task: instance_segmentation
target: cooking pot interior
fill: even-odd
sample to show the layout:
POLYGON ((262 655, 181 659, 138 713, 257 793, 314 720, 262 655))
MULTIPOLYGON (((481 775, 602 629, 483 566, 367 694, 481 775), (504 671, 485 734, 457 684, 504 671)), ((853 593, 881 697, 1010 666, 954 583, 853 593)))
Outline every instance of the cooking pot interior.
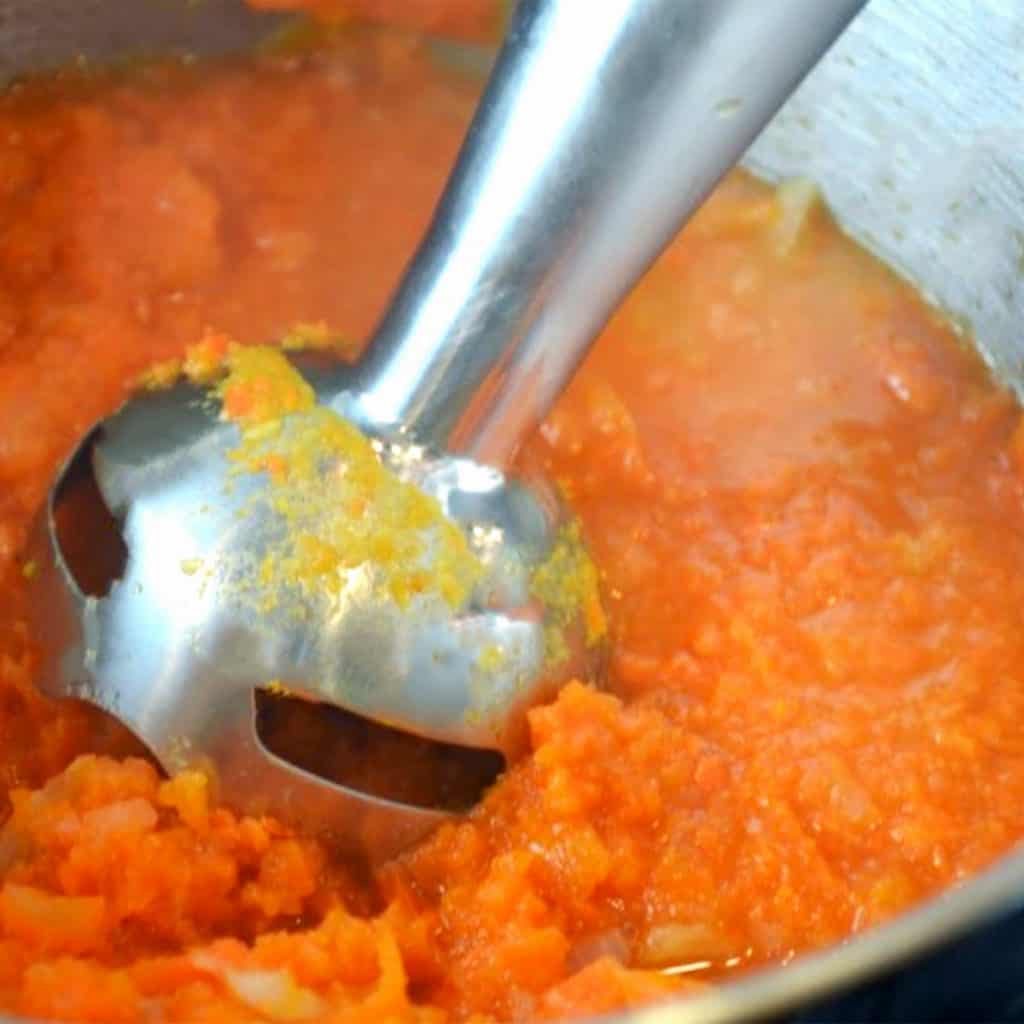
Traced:
MULTIPOLYGON (((874 0, 749 153, 747 165, 770 180, 799 174, 817 181, 845 229, 911 280, 975 339, 998 378, 1024 393, 1024 337, 1018 327, 1024 296, 1024 109, 1024 9, 1017 0, 874 0)), ((236 0, 206 0, 198 5, 175 0, 0 0, 0 79, 59 64, 83 55, 95 61, 158 52, 214 53, 249 46, 282 23, 280 18, 246 12, 236 0)), ((977 881, 867 937, 686 1003, 637 1013, 636 1020, 719 1020, 781 1011, 971 927, 984 918, 1024 901, 1024 859, 1012 856, 977 881)))

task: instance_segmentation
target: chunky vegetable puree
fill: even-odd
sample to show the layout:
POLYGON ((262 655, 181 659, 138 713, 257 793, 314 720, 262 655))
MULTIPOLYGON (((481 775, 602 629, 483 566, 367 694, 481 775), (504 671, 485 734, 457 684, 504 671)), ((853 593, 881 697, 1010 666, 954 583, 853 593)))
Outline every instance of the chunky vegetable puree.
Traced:
POLYGON ((0 832, 0 1008, 75 1021, 527 1020, 605 1010, 691 990, 859 933, 980 870, 1024 837, 1024 429, 1019 408, 918 295, 838 233, 807 182, 774 191, 737 173, 722 186, 615 317, 568 392, 521 455, 559 482, 578 514, 600 577, 612 653, 607 693, 576 682, 530 716, 531 745, 471 815, 375 873, 337 861, 313 839, 227 812, 202 775, 162 780, 124 733, 79 707, 53 705, 34 689, 35 640, 25 625, 25 533, 59 461, 89 424, 115 407, 148 369, 174 366, 199 339, 225 335, 263 345, 306 323, 349 358, 367 336, 427 218, 473 107, 475 84, 436 65, 409 34, 351 29, 322 54, 251 57, 213 66, 163 66, 20 85, 0 98, 0 832))

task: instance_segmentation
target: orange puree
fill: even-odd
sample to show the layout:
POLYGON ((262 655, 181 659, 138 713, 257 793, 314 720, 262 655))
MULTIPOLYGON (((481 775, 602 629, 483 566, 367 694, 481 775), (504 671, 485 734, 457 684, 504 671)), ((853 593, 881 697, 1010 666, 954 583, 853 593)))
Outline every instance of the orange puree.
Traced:
POLYGON ((531 751, 502 777, 473 814, 374 874, 338 862, 311 840, 225 811, 200 775, 162 781, 119 732, 77 708, 55 706, 35 692, 21 543, 57 462, 91 421, 112 409, 148 366, 176 367, 208 327, 207 350, 192 354, 200 374, 223 356, 223 335, 266 342, 305 322, 317 338, 365 339, 425 222, 473 106, 472 85, 435 67, 408 36, 343 35, 333 51, 27 84, 0 99, 0 815, 0 1008, 79 1021, 517 1020, 572 1015, 657 999, 843 939, 959 882, 1011 849, 1024 834, 1024 431, 1019 408, 919 297, 838 233, 805 182, 776 193, 739 174, 729 179, 665 255, 604 334, 571 388, 521 456, 557 480, 576 509, 601 576, 611 651, 607 694, 574 684, 531 716, 531 751))

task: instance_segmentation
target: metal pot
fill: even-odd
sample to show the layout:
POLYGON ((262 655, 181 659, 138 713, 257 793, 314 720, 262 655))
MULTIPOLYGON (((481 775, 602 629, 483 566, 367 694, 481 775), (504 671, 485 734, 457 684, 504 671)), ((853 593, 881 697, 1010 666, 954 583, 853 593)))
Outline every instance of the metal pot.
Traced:
MULTIPOLYGON (((1024 395, 1024 258, 1024 106, 1024 7, 1016 0, 875 0, 748 154, 747 165, 768 179, 803 174, 818 182, 845 229, 906 276, 973 335, 997 377, 1024 395)), ((1022 1012, 1024 941, 1012 939, 1024 933, 1024 853, 1010 854, 986 873, 899 919, 837 947, 720 987, 709 995, 630 1014, 637 1024, 737 1020, 806 1012, 812 1019, 919 1019, 1001 1017, 1022 1012), (984 973, 984 993, 999 1002, 974 1003, 980 973, 984 973), (896 970, 902 971, 895 983, 876 980, 896 970), (852 990, 857 994, 835 1001, 838 994, 852 990)), ((210 53, 250 45, 279 20, 245 12, 237 0, 210 0, 198 5, 175 0, 0 0, 0 80, 83 56, 98 60, 156 52, 210 53)))

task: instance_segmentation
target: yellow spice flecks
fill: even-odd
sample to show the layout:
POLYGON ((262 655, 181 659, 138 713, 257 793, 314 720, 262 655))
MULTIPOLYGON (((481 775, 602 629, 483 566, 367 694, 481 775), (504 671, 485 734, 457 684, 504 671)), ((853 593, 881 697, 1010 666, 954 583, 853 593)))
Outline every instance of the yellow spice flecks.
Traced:
POLYGON ((462 531, 445 516, 437 501, 400 479, 382 464, 372 444, 359 430, 329 408, 317 405, 314 391, 278 350, 265 347, 230 347, 225 361, 228 373, 215 388, 222 403, 222 415, 241 427, 241 443, 231 456, 239 473, 267 473, 270 486, 261 497, 286 528, 265 554, 256 573, 262 608, 273 609, 290 588, 305 593, 339 594, 360 575, 363 585, 378 587, 402 608, 418 595, 438 594, 453 608, 464 602, 483 572, 462 531))
POLYGON ((341 355, 356 356, 359 346, 350 337, 342 336, 331 330, 325 321, 295 324, 280 341, 280 347, 285 351, 317 351, 330 350, 341 355))
MULTIPOLYGON (((223 417, 239 425, 241 444, 230 455, 237 474, 266 474, 269 485, 258 497, 285 527, 254 567, 245 587, 256 591, 261 609, 277 609, 288 593, 339 595, 350 586, 377 588, 402 608, 419 595, 437 594, 454 608, 465 601, 484 571, 461 530, 445 516, 437 501, 397 477, 381 461, 370 440, 330 408, 318 405, 313 389, 277 347, 239 345, 226 335, 209 332, 179 360, 157 365, 144 378, 150 387, 168 386, 181 376, 209 387, 221 404, 223 417)), ((544 604, 548 620, 545 632, 547 662, 563 662, 569 653, 568 632, 581 622, 587 646, 600 644, 607 632, 597 573, 583 543, 578 523, 563 528, 549 557, 533 572, 532 593, 544 604)), ((323 323, 296 326, 281 343, 288 350, 335 347, 340 344, 323 323)), ((498 670, 505 655, 497 648, 483 651, 478 668, 486 672, 498 670)), ((201 568, 190 559, 181 569, 191 575, 201 568)))
MULTIPOLYGON (((151 365, 139 377, 138 386, 144 390, 165 390, 183 378, 194 384, 206 386, 216 383, 224 376, 230 356, 243 348, 228 335, 218 331, 208 330, 199 341, 187 347, 183 358, 172 358, 151 365)), ((359 345, 350 338, 333 331, 325 321, 297 324, 280 340, 279 349, 286 351, 330 351, 343 359, 353 357, 358 353, 359 345)))
POLYGON ((200 341, 188 347, 183 358, 172 358, 152 365, 139 377, 138 386, 145 390, 164 390, 174 385, 183 377, 194 384, 203 385, 211 384, 224 375, 225 361, 231 348, 238 347, 228 335, 208 330, 200 341))
POLYGON ((154 391, 167 389, 179 379, 183 370, 183 362, 179 359, 169 359, 152 365, 139 376, 138 386, 144 390, 154 391))
POLYGON ((234 344, 229 336, 219 332, 207 331, 201 340, 188 348, 183 362, 182 371, 186 378, 195 384, 202 385, 212 384, 223 375, 227 354, 234 344))
POLYGON ((548 661, 556 663, 563 660, 569 655, 565 632, 581 614, 587 646, 595 646, 603 640, 607 631, 607 623, 601 602, 598 573, 584 545, 579 524, 574 521, 562 530, 550 555, 534 572, 532 580, 532 591, 544 604, 551 621, 546 630, 545 638, 548 661))
POLYGON ((481 650, 477 660, 477 668, 484 673, 491 674, 504 667, 507 660, 507 655, 504 649, 498 644, 491 644, 486 646, 481 650))
POLYGON ((316 398, 312 388, 299 373, 294 370, 281 352, 273 348, 260 346, 256 347, 235 347, 228 350, 227 361, 228 374, 216 389, 221 401, 224 417, 239 424, 243 429, 277 423, 290 414, 312 410, 316 404, 316 398))

